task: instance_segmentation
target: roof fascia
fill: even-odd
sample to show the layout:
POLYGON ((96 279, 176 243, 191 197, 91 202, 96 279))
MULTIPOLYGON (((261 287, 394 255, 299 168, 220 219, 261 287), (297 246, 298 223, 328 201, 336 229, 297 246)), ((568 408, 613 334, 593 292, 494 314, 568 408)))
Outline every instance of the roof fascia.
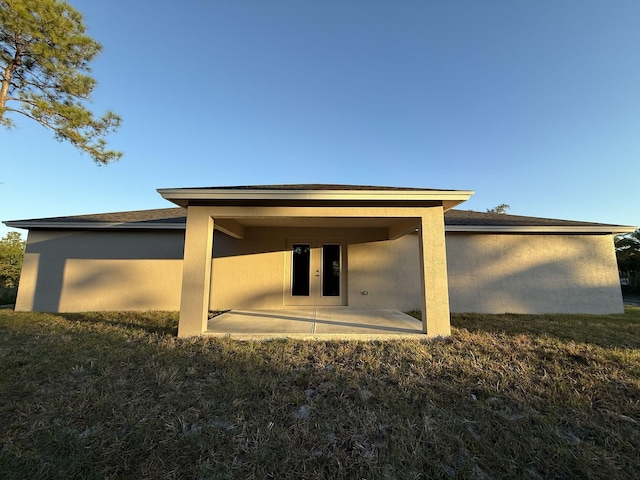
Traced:
POLYGON ((614 234, 629 233, 635 231, 638 227, 612 225, 584 226, 501 226, 479 225, 445 225, 445 232, 486 233, 552 233, 556 234, 561 233, 569 234, 582 233, 614 234))
POLYGON ((461 190, 334 190, 256 190, 222 189, 180 188, 178 189, 157 189, 158 193, 164 198, 180 206, 187 206, 190 200, 203 201, 242 201, 251 200, 255 201, 268 200, 294 201, 305 200, 328 201, 326 200, 357 201, 440 201, 446 204, 447 210, 468 200, 475 191, 461 190))
MULTIPOLYGON (((466 225, 445 225, 445 232, 456 233, 517 233, 540 234, 548 233, 553 234, 621 234, 634 232, 639 227, 610 225, 594 226, 488 226, 466 225)), ((184 230, 187 226, 183 223, 170 223, 152 224, 136 222, 126 223, 109 223, 103 222, 91 223, 24 221, 5 221, 4 223, 7 227, 29 229, 58 230, 137 230, 184 230)))
POLYGON ((35 229, 58 230, 62 229, 67 230, 91 230, 114 229, 133 229, 156 230, 185 230, 185 223, 171 223, 151 224, 139 222, 121 223, 93 222, 54 222, 32 221, 5 221, 4 224, 8 227, 12 228, 35 229))

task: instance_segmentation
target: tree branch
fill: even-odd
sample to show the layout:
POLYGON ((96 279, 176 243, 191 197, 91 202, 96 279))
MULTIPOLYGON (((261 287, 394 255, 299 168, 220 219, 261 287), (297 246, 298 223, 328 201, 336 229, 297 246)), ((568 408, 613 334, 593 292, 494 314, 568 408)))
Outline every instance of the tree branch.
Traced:
POLYGON ((26 117, 39 123, 45 127, 55 131, 59 128, 51 124, 42 118, 35 117, 26 111, 9 107, 6 107, 4 111, 17 113, 22 115, 26 117))

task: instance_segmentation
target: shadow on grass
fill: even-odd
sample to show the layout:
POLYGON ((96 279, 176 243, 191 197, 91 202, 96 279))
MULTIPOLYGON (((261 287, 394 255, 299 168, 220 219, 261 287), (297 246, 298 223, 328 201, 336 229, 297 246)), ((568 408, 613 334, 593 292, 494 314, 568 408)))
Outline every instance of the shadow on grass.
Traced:
POLYGON ((177 336, 178 326, 178 312, 169 312, 149 311, 147 312, 94 312, 72 313, 62 313, 57 314, 69 321, 99 325, 104 325, 121 328, 140 330, 150 334, 157 334, 167 336, 177 336))
POLYGON ((591 344, 603 347, 615 347, 629 349, 640 349, 640 307, 625 307, 625 313, 609 315, 561 314, 534 315, 514 314, 491 315, 487 314, 452 314, 451 323, 453 327, 467 330, 471 332, 480 332, 543 337, 552 337, 564 342, 569 341, 591 344))
MULTIPOLYGON (((515 335, 526 335, 534 337, 552 337, 562 341, 570 341, 591 344, 603 347, 615 347, 629 349, 640 349, 640 306, 625 306, 625 313, 608 315, 566 314, 556 314, 534 315, 506 313, 502 314, 458 313, 451 314, 451 324, 453 328, 464 329, 473 333, 483 333, 515 335)), ((415 310, 407 313, 420 321, 422 312, 415 310)))
MULTIPOLYGON (((626 306, 624 314, 603 315, 565 314, 532 315, 520 314, 490 314, 460 313, 451 315, 451 324, 454 328, 466 330, 473 333, 485 333, 515 335, 526 335, 536 337, 551 337, 564 342, 569 341, 596 345, 603 347, 613 347, 629 349, 640 349, 640 307, 626 306)), ((178 328, 178 312, 167 312, 149 311, 147 312, 102 312, 62 313, 58 315, 70 321, 87 324, 102 325, 143 331, 147 333, 176 337, 178 328)), ((415 318, 420 319, 420 311, 406 312, 415 318)))

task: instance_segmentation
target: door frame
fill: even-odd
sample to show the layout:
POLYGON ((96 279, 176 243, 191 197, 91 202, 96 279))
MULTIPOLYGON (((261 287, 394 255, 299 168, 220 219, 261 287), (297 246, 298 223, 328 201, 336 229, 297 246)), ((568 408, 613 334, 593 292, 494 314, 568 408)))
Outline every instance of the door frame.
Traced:
POLYGON ((320 237, 310 236, 308 237, 295 237, 286 239, 283 287, 283 305, 290 306, 347 306, 347 267, 347 243, 345 239, 332 237, 320 237), (322 296, 322 281, 324 272, 322 268, 322 245, 340 245, 340 296, 322 296), (310 290, 309 296, 292 296, 292 289, 293 270, 292 251, 293 244, 309 244, 311 249, 309 274, 310 290), (320 275, 315 275, 313 271, 318 271, 320 275))

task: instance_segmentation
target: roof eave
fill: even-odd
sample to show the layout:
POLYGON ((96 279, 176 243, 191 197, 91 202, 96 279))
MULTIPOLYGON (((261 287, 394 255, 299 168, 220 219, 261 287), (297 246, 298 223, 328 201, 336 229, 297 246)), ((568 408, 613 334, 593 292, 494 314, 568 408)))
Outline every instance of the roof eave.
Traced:
POLYGON ((55 230, 92 230, 115 229, 129 229, 160 230, 174 230, 185 229, 185 223, 160 223, 152 224, 145 222, 121 222, 117 223, 109 222, 52 222, 30 221, 4 221, 3 223, 8 227, 13 228, 55 230))
POLYGON ((576 226, 502 226, 480 225, 445 225, 445 232, 489 233, 530 233, 573 234, 577 233, 588 234, 618 234, 631 233, 639 227, 612 225, 576 226))
POLYGON ((199 188, 189 189, 179 188, 181 189, 156 189, 163 198, 185 208, 192 201, 252 201, 270 200, 295 201, 311 200, 318 201, 442 201, 446 211, 468 200, 475 191, 461 190, 426 190, 422 191, 408 190, 273 190, 203 189, 199 188))
MULTIPOLYGON (((609 225, 595 226, 494 226, 462 225, 445 225, 445 232, 452 233, 516 233, 539 234, 622 234, 634 232, 638 227, 609 225)), ((53 230, 182 230, 186 228, 185 223, 164 223, 152 224, 140 222, 118 223, 96 222, 66 222, 12 221, 4 221, 6 227, 28 229, 53 230)))

